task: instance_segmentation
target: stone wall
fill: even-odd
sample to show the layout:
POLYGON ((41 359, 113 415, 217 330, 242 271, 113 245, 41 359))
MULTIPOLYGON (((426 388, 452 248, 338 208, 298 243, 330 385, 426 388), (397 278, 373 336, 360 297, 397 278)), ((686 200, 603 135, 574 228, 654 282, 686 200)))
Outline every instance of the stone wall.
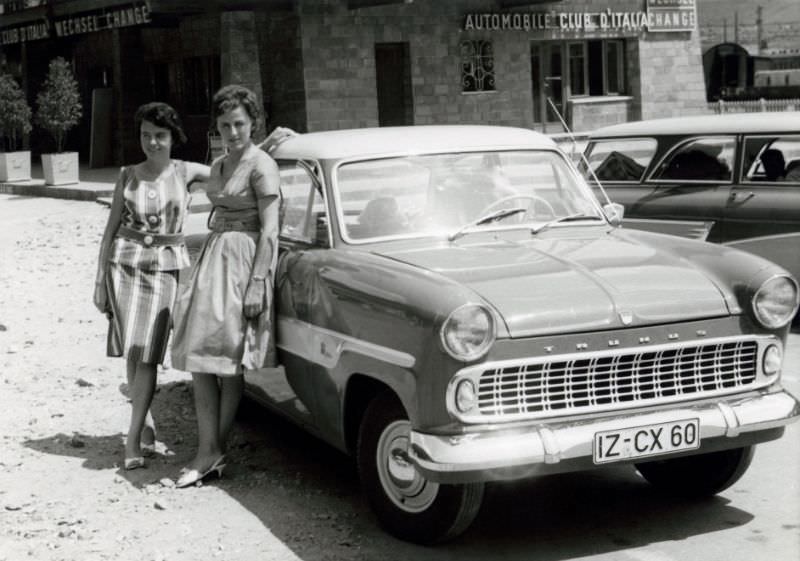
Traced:
MULTIPOLYGON (((567 35, 555 31, 462 29, 464 13, 501 12, 495 1, 469 0, 454 2, 417 0, 411 4, 397 4, 349 10, 346 0, 301 1, 299 9, 306 106, 307 131, 378 125, 378 107, 375 78, 375 44, 383 42, 408 42, 410 55, 414 124, 459 123, 499 124, 535 128, 541 126, 534 123, 530 49, 532 41, 623 37, 626 42, 626 76, 629 95, 633 98, 625 104, 580 108, 571 121, 577 130, 589 130, 595 123, 702 112, 705 107, 705 89, 698 33, 598 32, 567 35), (461 84, 460 45, 465 38, 491 40, 494 54, 495 92, 463 93, 461 84)), ((644 11, 644 0, 586 0, 576 2, 524 6, 518 10, 528 13, 552 10, 568 12, 644 11)), ((277 99, 288 85, 274 82, 272 95, 277 99)))
POLYGON ((649 33, 644 40, 638 42, 638 52, 640 79, 640 90, 635 95, 639 98, 641 105, 641 119, 701 114, 708 113, 706 102, 706 92, 699 40, 699 35, 696 31, 689 33, 649 33))

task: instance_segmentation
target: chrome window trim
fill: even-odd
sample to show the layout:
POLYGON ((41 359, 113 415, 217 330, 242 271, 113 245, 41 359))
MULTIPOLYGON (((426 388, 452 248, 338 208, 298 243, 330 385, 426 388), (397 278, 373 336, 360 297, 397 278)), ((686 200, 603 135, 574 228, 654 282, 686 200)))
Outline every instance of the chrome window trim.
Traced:
POLYGON ((672 146, 652 168, 647 176, 643 181, 657 185, 673 184, 677 183, 691 185, 733 185, 735 177, 735 168, 738 148, 739 135, 733 134, 717 134, 701 135, 686 137, 681 141, 672 146), (665 160, 672 157, 678 150, 690 143, 702 139, 725 139, 732 140, 734 149, 733 162, 730 173, 731 177, 728 181, 718 180, 698 180, 694 179, 690 180, 678 180, 656 179, 653 177, 656 171, 661 168, 665 160))
POLYGON ((647 171, 653 164, 655 154, 658 152, 659 144, 658 138, 654 136, 636 136, 634 137, 602 137, 589 139, 587 146, 593 144, 608 141, 616 142, 629 140, 634 141, 651 141, 655 143, 655 147, 649 161, 645 167, 639 180, 620 180, 606 181, 608 180, 598 181, 593 180, 595 176, 592 172, 592 178, 583 178, 589 185, 606 184, 640 185, 647 180, 647 171))
POLYGON ((706 339, 695 339, 678 343, 667 343, 656 345, 617 348, 580 353, 568 353, 528 358, 511 359, 478 363, 462 369, 455 373, 448 384, 445 398, 447 411, 454 419, 466 424, 494 424, 600 413, 690 401, 734 394, 766 387, 779 379, 781 373, 767 377, 763 372, 763 354, 767 346, 774 344, 785 350, 780 340, 772 335, 754 336, 750 334, 706 339), (598 405, 578 409, 570 408, 563 410, 502 415, 484 415, 479 412, 463 413, 459 412, 455 404, 455 390, 458 383, 465 378, 471 379, 477 388, 482 374, 486 370, 557 362, 622 356, 632 354, 652 353, 675 350, 688 347, 707 346, 740 342, 755 342, 758 346, 756 362, 756 377, 754 382, 745 388, 740 387, 709 392, 647 399, 636 401, 598 405))
POLYGON ((800 133, 795 132, 793 133, 785 132, 768 133, 748 134, 747 133, 740 135, 739 144, 739 150, 743 156, 739 160, 739 180, 740 185, 766 185, 774 187, 796 187, 800 181, 778 181, 754 180, 746 178, 745 160, 744 156, 748 139, 775 138, 783 138, 787 137, 796 138, 800 142, 800 133))
POLYGON ((320 187, 323 204, 326 213, 327 221, 328 241, 326 245, 319 245, 307 239, 297 238, 285 235, 279 232, 279 243, 283 241, 287 243, 301 244, 311 247, 319 247, 327 249, 333 247, 333 236, 331 220, 331 211, 328 199, 324 173, 314 173, 314 170, 321 170, 323 169, 319 161, 311 159, 293 158, 280 158, 276 160, 279 169, 279 175, 281 162, 292 162, 298 167, 304 168, 309 174, 312 182, 318 182, 320 187))

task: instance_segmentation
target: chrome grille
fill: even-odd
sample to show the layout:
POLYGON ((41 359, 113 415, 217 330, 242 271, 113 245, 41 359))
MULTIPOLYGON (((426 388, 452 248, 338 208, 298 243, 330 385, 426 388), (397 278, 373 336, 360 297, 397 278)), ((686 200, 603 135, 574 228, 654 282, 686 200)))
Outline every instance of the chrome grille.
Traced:
POLYGON ((504 416, 554 412, 563 414, 598 408, 612 408, 619 405, 634 406, 639 403, 666 400, 672 401, 684 396, 695 398, 722 391, 746 387, 755 383, 757 374, 758 345, 756 341, 736 341, 626 353, 554 357, 550 362, 534 361, 484 370, 478 379, 478 407, 482 416, 504 416))

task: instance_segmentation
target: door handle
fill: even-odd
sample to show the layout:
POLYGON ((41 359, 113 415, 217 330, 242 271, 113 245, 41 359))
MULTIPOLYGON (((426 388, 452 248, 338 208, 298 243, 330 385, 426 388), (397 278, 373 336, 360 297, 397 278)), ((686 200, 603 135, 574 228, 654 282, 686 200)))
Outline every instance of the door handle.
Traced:
POLYGON ((755 196, 754 192, 751 191, 747 193, 741 193, 733 192, 730 194, 729 201, 732 203, 736 203, 740 204, 745 202, 755 196))

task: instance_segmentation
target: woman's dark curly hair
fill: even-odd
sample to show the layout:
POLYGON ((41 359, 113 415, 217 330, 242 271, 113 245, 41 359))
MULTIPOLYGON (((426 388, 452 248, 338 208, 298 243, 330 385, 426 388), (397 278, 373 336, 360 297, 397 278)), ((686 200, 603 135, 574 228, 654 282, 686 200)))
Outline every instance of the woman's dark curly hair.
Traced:
POLYGON ((159 127, 169 129, 173 138, 173 145, 178 146, 187 142, 187 138, 185 134, 178 114, 176 110, 168 104, 161 102, 150 102, 139 107, 135 115, 135 122, 136 130, 140 131, 142 121, 147 121, 159 127))
POLYGON ((216 127, 216 119, 226 112, 234 109, 239 106, 243 108, 253 122, 252 131, 253 136, 260 130, 263 118, 262 111, 259 105, 257 97, 255 93, 246 87, 238 85, 227 85, 218 90, 215 94, 212 101, 212 118, 214 121, 212 129, 216 127))

